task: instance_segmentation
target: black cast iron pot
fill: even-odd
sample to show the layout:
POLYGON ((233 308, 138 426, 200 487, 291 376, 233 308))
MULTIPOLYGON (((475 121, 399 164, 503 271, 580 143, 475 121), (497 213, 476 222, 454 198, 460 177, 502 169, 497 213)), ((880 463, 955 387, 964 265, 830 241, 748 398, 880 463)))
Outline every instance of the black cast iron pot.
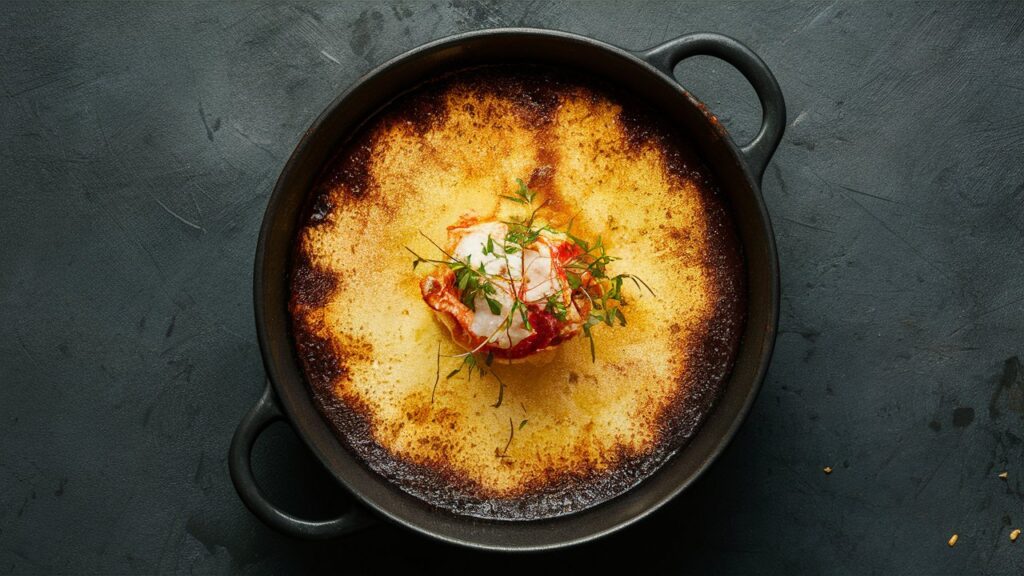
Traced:
POLYGON ((498 29, 463 34, 418 47, 375 69, 336 99, 307 130, 281 173, 267 207, 256 252, 254 282, 256 327, 269 383, 261 399, 243 419, 233 439, 229 459, 230 473, 239 495, 251 511, 268 525, 290 534, 313 538, 337 537, 359 528, 378 515, 437 539, 478 548, 501 550, 535 550, 567 546, 603 536, 642 518, 680 493, 706 469, 730 441, 757 395, 771 355, 777 327, 779 279, 774 237, 758 184, 781 138, 785 123, 784 99, 776 80, 761 59, 744 45, 726 36, 703 33, 686 35, 645 51, 633 52, 569 33, 531 29, 498 29), (735 365, 712 411, 691 440, 650 477, 626 493, 594 507, 562 517, 529 521, 496 521, 457 515, 432 507, 374 473, 343 447, 317 409, 300 369, 289 333, 287 272, 292 245, 304 201, 325 162, 359 125, 398 95, 449 69, 504 62, 537 62, 582 71, 628 89, 687 137, 710 169, 730 207, 744 253, 748 292, 748 315, 735 365), (287 419, 322 463, 359 502, 347 514, 329 521, 304 521, 280 510, 263 497, 251 472, 250 452, 256 438, 270 423, 287 419), (754 87, 763 108, 762 124, 753 142, 737 147, 715 117, 672 79, 675 64, 693 55, 713 55, 735 66, 754 87))

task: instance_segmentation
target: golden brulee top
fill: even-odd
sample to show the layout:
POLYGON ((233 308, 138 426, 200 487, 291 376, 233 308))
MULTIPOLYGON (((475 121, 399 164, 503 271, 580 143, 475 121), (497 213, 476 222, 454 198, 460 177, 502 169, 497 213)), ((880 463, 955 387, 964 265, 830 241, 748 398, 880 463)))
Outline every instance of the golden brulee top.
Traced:
POLYGON ((745 314, 742 260, 731 220, 708 172, 684 140, 640 105, 593 80, 550 69, 518 66, 462 70, 426 84, 392 102, 359 130, 324 171, 313 191, 296 242, 290 277, 293 334, 298 355, 317 403, 343 443, 371 468, 411 494, 451 512, 498 519, 535 519, 573 512, 619 495, 651 474, 693 434, 711 406, 732 365, 745 314), (434 272, 412 269, 410 251, 434 256, 450 242, 522 215, 522 207, 501 198, 515 193, 517 177, 543 200, 545 222, 589 238, 598 236, 617 259, 607 264, 608 275, 627 272, 643 279, 652 292, 623 288, 622 303, 629 323, 593 330, 593 343, 577 335, 511 362, 495 354, 467 366, 462 346, 419 284, 434 272))

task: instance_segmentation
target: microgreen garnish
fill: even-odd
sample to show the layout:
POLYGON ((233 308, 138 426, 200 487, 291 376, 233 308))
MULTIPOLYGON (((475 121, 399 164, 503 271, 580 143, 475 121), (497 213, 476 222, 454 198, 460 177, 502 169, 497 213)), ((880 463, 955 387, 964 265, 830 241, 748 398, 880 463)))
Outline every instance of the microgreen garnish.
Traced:
POLYGON ((522 179, 517 178, 516 181, 518 188, 514 192, 515 196, 501 195, 501 198, 507 199, 513 202, 526 205, 531 205, 536 195, 536 192, 530 190, 522 179))
POLYGON ((464 369, 466 369, 467 382, 472 376, 474 369, 478 369, 482 378, 487 372, 481 367, 478 364, 475 354, 467 354, 462 356, 462 359, 458 367, 447 374, 446 379, 450 379, 459 374, 464 369))
POLYGON ((508 439, 504 448, 500 453, 496 451, 498 458, 503 459, 507 456, 508 449, 510 446, 515 433, 515 429, 514 427, 512 418, 510 416, 509 421, 510 429, 510 433, 508 439))
POLYGON ((436 372, 435 381, 432 389, 431 396, 431 404, 435 403, 434 402, 437 387, 440 380, 440 370, 441 356, 440 352, 441 346, 441 341, 439 340, 438 342, 436 364, 436 372))
POLYGON ((491 373, 499 383, 499 388, 498 397, 494 405, 490 405, 494 408, 497 408, 501 406, 503 401, 505 385, 504 383, 496 373, 492 371, 491 373))
MULTIPOLYGON (((498 316, 508 309, 499 327, 474 349, 462 354, 445 357, 461 358, 458 366, 446 375, 447 381, 465 371, 467 382, 476 371, 481 379, 489 374, 497 381, 499 388, 494 408, 502 407, 506 385, 492 367, 495 355, 492 347, 481 361, 482 350, 503 331, 510 346, 513 323, 518 319, 526 330, 533 332, 530 315, 535 312, 545 312, 564 322, 573 317, 588 340, 592 362, 596 362, 594 328, 600 325, 612 326, 627 326, 623 308, 628 303, 622 288, 628 279, 641 291, 654 292, 648 284, 635 275, 624 273, 609 276, 608 269, 618 259, 608 253, 601 236, 588 240, 572 232, 575 215, 563 231, 537 222, 537 215, 548 203, 534 204, 538 193, 530 189, 522 179, 516 179, 517 186, 512 195, 500 195, 504 199, 527 208, 529 212, 525 219, 502 221, 508 229, 503 238, 488 236, 481 249, 482 255, 504 259, 505 275, 490 273, 482 262, 474 266, 471 257, 457 258, 421 232, 424 237, 442 254, 444 258, 427 258, 406 247, 413 256, 413 271, 422 263, 447 267, 454 275, 454 283, 461 303, 471 310, 475 310, 477 301, 482 299, 492 314, 498 316), (570 294, 567 299, 563 290, 547 293, 535 300, 527 301, 511 272, 513 267, 510 258, 519 258, 519 269, 525 271, 527 251, 545 234, 550 236, 562 236, 577 247, 576 255, 562 265, 570 294), (499 292, 511 298, 511 304, 504 304, 498 297, 499 292)), ((505 459, 517 428, 509 417, 510 433, 503 450, 495 449, 496 456, 505 459)), ((439 341, 437 353, 437 371, 430 398, 433 405, 441 374, 441 349, 439 341)), ((529 419, 523 418, 517 426, 520 431, 527 425, 529 419)))
POLYGON ((568 315, 568 310, 561 297, 559 294, 552 294, 547 297, 546 301, 545 310, 555 316, 559 321, 565 321, 568 315))
MULTIPOLYGON (((583 334, 589 339, 592 361, 597 361, 592 329, 599 324, 626 326, 626 318, 622 308, 627 303, 622 291, 623 280, 631 280, 640 291, 647 290, 653 297, 654 291, 639 277, 626 273, 610 276, 606 270, 617 258, 609 254, 601 236, 589 241, 572 232, 575 215, 569 222, 565 230, 559 230, 547 225, 537 225, 536 218, 539 211, 546 206, 546 201, 536 206, 537 192, 530 189, 522 179, 516 179, 517 187, 512 194, 499 197, 530 208, 528 217, 518 220, 502 221, 508 227, 504 238, 498 239, 489 236, 481 250, 484 255, 499 256, 505 260, 505 270, 511 269, 509 258, 521 258, 520 269, 525 266, 525 252, 545 233, 563 235, 579 249, 579 253, 563 266, 567 283, 572 293, 571 305, 580 312, 576 297, 585 298, 590 304, 588 316, 582 323, 583 334)), ((511 274, 504 276, 489 273, 482 263, 474 267, 470 258, 458 259, 427 238, 445 256, 445 260, 426 258, 407 248, 414 256, 413 269, 423 262, 447 266, 455 273, 455 286, 459 291, 460 301, 470 309, 475 309, 476 300, 481 297, 493 315, 500 315, 505 308, 496 296, 499 284, 510 288, 512 302, 500 327, 483 344, 491 343, 493 337, 503 331, 511 341, 509 332, 515 319, 520 320, 526 330, 533 331, 529 316, 533 306, 551 314, 561 321, 568 319, 570 310, 560 293, 548 294, 539 302, 527 302, 522 299, 511 274)), ((469 361, 465 361, 454 373, 462 369, 469 361)))
POLYGON ((627 303, 622 293, 623 280, 630 279, 639 289, 644 288, 654 297, 654 292, 643 280, 632 274, 620 274, 608 277, 607 268, 616 258, 607 253, 602 237, 599 234, 593 242, 589 242, 571 233, 571 222, 564 234, 582 251, 564 266, 568 283, 573 292, 584 295, 591 304, 589 315, 582 328, 585 336, 590 340, 590 349, 592 361, 596 361, 596 351, 592 328, 600 324, 614 326, 616 322, 621 326, 626 326, 626 319, 621 307, 627 303))

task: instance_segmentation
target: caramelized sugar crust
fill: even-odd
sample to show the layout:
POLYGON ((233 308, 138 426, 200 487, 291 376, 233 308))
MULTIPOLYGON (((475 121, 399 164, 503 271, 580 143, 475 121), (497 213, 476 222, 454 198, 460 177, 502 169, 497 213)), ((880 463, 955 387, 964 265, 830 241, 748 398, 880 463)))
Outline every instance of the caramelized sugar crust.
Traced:
POLYGON ((339 152, 314 187, 298 234, 290 273, 292 326, 296 350, 317 403, 343 443, 375 471, 424 501, 456 513, 497 519, 534 519, 574 512, 621 494, 651 474, 696 431, 731 369, 745 315, 744 270, 733 223, 709 173, 682 136, 632 100, 598 82, 550 69, 520 66, 468 69, 432 81, 398 98, 363 126, 339 152), (574 233, 601 236, 616 260, 608 273, 630 272, 646 280, 657 296, 626 288, 628 326, 595 328, 597 361, 592 363, 587 339, 579 337, 510 366, 497 361, 493 367, 506 386, 500 407, 494 408, 499 386, 494 377, 445 377, 460 361, 436 356, 462 352, 420 296, 421 270, 413 271, 407 246, 424 255, 440 257, 421 233, 443 243, 447 227, 469 211, 484 219, 520 217, 522 208, 498 198, 513 191, 520 177, 549 202, 541 214, 549 223, 564 227, 572 217, 574 233))

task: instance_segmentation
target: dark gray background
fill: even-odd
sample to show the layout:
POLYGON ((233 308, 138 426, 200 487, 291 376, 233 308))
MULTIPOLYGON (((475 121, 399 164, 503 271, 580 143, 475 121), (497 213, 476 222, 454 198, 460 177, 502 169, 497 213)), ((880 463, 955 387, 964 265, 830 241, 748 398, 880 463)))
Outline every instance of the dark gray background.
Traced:
MULTIPOLYGON (((0 8, 0 572, 278 573, 317 570, 547 573, 601 569, 624 559, 638 573, 1024 573, 1024 539, 1010 544, 1009 529, 1024 526, 1024 371, 1021 367, 1024 251, 1024 4, 795 3, 543 3, 437 2, 383 4, 3 4, 0 8), (764 181, 764 193, 775 224, 783 273, 781 332, 766 386, 731 448, 692 490, 641 524, 593 544, 554 554, 505 557, 453 549, 388 525, 326 544, 296 541, 265 528, 242 506, 228 479, 225 458, 231 431, 262 390, 262 369, 252 321, 251 268, 258 226, 272 184, 302 131, 336 95, 374 65, 426 41, 477 28, 522 25, 567 29, 629 48, 645 48, 690 31, 722 31, 751 45, 775 71, 788 101, 790 126, 764 181), (961 541, 951 550, 945 542, 956 531, 961 541)), ((257 446, 256 469, 266 488, 292 511, 325 517, 348 502, 285 425, 276 425, 257 446)), ((749 139, 760 116, 753 92, 729 66, 704 58, 681 64, 676 76, 727 122, 737 140, 749 139)))

